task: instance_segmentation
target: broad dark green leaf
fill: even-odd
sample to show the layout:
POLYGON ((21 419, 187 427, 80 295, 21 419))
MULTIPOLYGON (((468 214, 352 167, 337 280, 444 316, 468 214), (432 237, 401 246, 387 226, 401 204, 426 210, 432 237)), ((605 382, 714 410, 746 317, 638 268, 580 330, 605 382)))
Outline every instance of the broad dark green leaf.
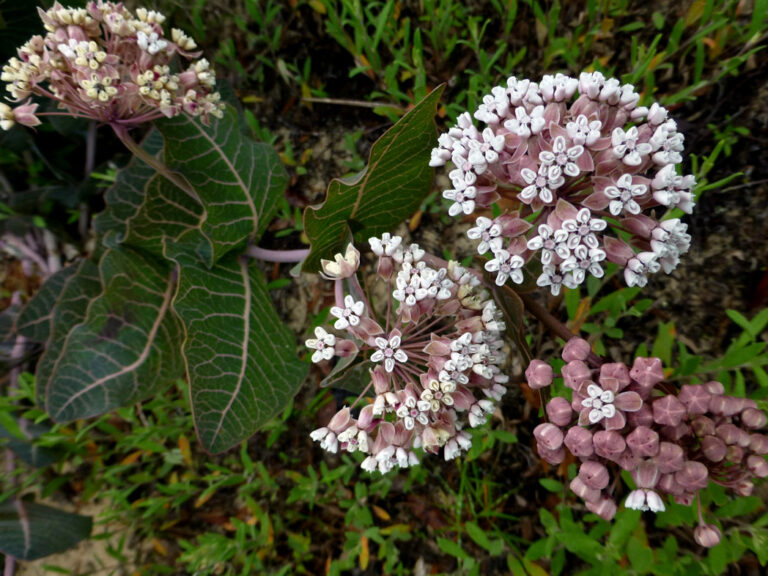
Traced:
POLYGON ((211 452, 221 452, 247 438, 289 402, 304 379, 308 368, 296 357, 296 346, 293 336, 281 322, 272 304, 261 272, 242 258, 230 256, 209 269, 193 262, 180 262, 179 284, 173 307, 183 322, 186 335, 183 350, 190 382, 190 397, 198 436, 205 449, 211 452))
POLYGON ((417 210, 422 201, 430 191, 433 180, 433 170, 429 165, 430 151, 437 145, 434 115, 443 87, 439 87, 427 96, 402 118, 372 146, 367 168, 351 178, 333 180, 329 185, 325 202, 319 206, 309 207, 304 214, 304 229, 311 242, 311 251, 303 266, 303 271, 318 272, 321 258, 332 258, 333 254, 343 251, 348 229, 352 231, 355 242, 362 245, 370 237, 390 230, 417 210))
POLYGON ((1 423, 0 426, 0 445, 10 449, 20 459, 31 466, 36 467, 45 467, 57 461, 63 456, 63 452, 50 447, 40 446, 34 440, 49 430, 46 426, 22 420, 20 424, 22 434, 27 437, 25 440, 21 440, 12 435, 1 423))
POLYGON ((30 502, 17 502, 7 501, 0 504, 0 552, 22 560, 34 560, 52 554, 62 552, 74 546, 82 540, 89 537, 92 529, 91 517, 65 512, 49 506, 30 502))
POLYGON ((1 312, 0 313, 0 343, 8 341, 13 336, 15 329, 18 317, 22 308, 17 305, 11 305, 1 312))
POLYGON ((19 334, 31 340, 44 343, 50 337, 51 325, 56 303, 67 281, 76 273, 78 266, 74 265, 62 269, 48 279, 24 308, 17 320, 16 324, 19 334))
POLYGON ((158 130, 144 142, 143 147, 154 156, 174 174, 175 183, 136 158, 121 173, 106 197, 108 208, 98 220, 97 230, 103 233, 114 231, 116 241, 146 250, 159 257, 167 256, 169 252, 199 259, 209 267, 230 250, 243 246, 246 241, 260 236, 277 210, 277 203, 287 183, 287 174, 277 154, 270 145, 253 141, 242 133, 236 111, 228 106, 223 118, 207 126, 184 115, 157 123, 158 130))
POLYGON ((75 326, 84 321, 88 305, 101 291, 101 285, 97 266, 89 260, 85 260, 71 267, 76 271, 64 284, 52 310, 51 326, 45 351, 38 362, 36 369, 36 395, 38 404, 42 406, 45 402, 45 393, 55 364, 60 355, 66 336, 75 326))
POLYGON ((85 320, 69 331, 56 356, 46 383, 46 410, 55 421, 65 421, 97 415, 151 395, 181 375, 183 369, 178 351, 182 335, 181 325, 170 306, 175 286, 173 269, 150 257, 126 247, 106 250, 98 264, 103 286, 102 292, 88 304, 85 320))

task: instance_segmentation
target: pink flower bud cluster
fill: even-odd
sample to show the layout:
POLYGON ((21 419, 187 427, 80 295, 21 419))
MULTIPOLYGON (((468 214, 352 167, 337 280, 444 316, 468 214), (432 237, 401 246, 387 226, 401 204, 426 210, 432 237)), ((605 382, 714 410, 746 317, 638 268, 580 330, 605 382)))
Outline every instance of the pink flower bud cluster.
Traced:
MULTIPOLYGON (((613 494, 615 487, 610 475, 620 469, 630 472, 637 486, 626 498, 625 507, 656 512, 666 509, 661 495, 672 496, 677 503, 690 504, 699 490, 706 488, 710 480, 743 495, 752 493, 754 479, 768 477, 768 436, 757 432, 766 426, 768 418, 751 399, 726 396, 722 384, 714 381, 699 385, 684 385, 677 391, 663 382, 665 377, 660 359, 637 357, 631 369, 622 363, 607 363, 592 369, 586 362, 591 347, 585 340, 571 339, 562 353, 566 363, 561 372, 565 385, 573 392, 571 401, 559 396, 553 397, 546 405, 547 422, 536 427, 534 433, 539 454, 547 463, 558 464, 565 459, 566 449, 581 461, 578 474, 570 484, 571 489, 586 502, 587 509, 610 521, 617 509, 613 494)), ((555 378, 551 366, 535 359, 526 371, 529 384, 535 390, 549 386, 555 378)), ((720 541, 716 527, 701 525, 696 540, 708 547, 720 541)))
POLYGON ((339 411, 327 425, 312 432, 310 437, 331 453, 341 450, 366 454, 361 467, 368 471, 388 472, 395 467, 408 467, 418 463, 418 450, 435 454, 442 449, 444 458, 449 461, 471 448, 471 437, 465 428, 483 425, 505 392, 508 378, 501 370, 506 357, 502 335, 505 327, 495 304, 479 281, 480 274, 466 269, 453 262, 443 262, 426 254, 418 245, 402 246, 402 238, 385 234, 380 238, 370 238, 371 249, 378 258, 378 280, 385 285, 388 300, 384 314, 372 309, 355 275, 336 279, 337 302, 330 312, 336 319, 333 326, 344 338, 322 327, 315 328, 315 337, 306 341, 307 347, 313 350, 312 362, 329 361, 335 356, 355 358, 348 366, 369 366, 370 382, 354 404, 363 404, 356 417, 348 406, 339 411), (350 293, 344 294, 343 285, 349 286, 350 293))
POLYGON ((589 275, 603 277, 605 260, 621 266, 628 286, 645 286, 648 275, 661 269, 670 274, 691 244, 686 225, 678 219, 659 221, 653 208, 679 208, 690 214, 693 207, 694 176, 678 176, 684 138, 666 109, 656 103, 642 108, 633 86, 595 72, 581 74, 578 80, 561 74, 544 76, 539 83, 509 77, 506 87, 497 85, 473 114, 486 127, 476 128, 468 111, 458 117, 457 125, 439 137, 437 148, 433 149, 430 166, 454 165, 449 174, 453 188, 442 193, 451 203, 449 215, 469 215, 501 199, 519 202, 520 211, 493 219, 481 215, 466 235, 479 241, 479 254, 492 253, 485 269, 496 274, 496 284, 503 285, 510 277, 514 283, 523 283, 522 267, 536 257, 543 265, 537 283, 557 295, 563 286, 575 288, 589 275), (526 225, 521 225, 518 216, 525 218, 526 225))
MULTIPOLYGON (((74 116, 91 118, 105 123, 136 124, 153 120, 164 116, 171 117, 184 112, 208 122, 210 116, 221 117, 223 107, 218 92, 214 92, 215 76, 206 59, 198 59, 195 42, 180 30, 174 28, 170 38, 165 37, 161 25, 166 18, 159 12, 138 8, 135 16, 120 3, 99 1, 88 4, 86 9, 65 8, 57 2, 48 11, 38 10, 47 32, 45 36, 35 35, 18 50, 18 58, 13 58, 3 67, 1 77, 14 100, 19 102, 33 95, 52 99, 74 116), (188 62, 188 68, 177 74, 172 72, 170 66, 176 54, 188 62)), ((39 123, 29 103, 16 109, 13 119, 3 108, 1 128, 10 129, 14 120, 30 126, 39 123)))

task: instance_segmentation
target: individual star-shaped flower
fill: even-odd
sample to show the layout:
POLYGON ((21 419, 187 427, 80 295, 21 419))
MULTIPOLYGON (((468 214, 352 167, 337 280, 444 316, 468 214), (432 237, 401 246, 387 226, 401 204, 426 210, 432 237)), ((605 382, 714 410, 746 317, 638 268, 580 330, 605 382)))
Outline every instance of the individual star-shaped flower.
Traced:
POLYGON ((641 409, 643 402, 639 394, 632 391, 622 392, 628 382, 628 378, 624 381, 614 377, 600 376, 599 385, 590 381, 583 382, 574 396, 573 405, 580 410, 579 425, 586 426, 603 422, 606 430, 619 430, 625 426, 626 422, 625 412, 634 412, 641 409))
POLYGON ((323 360, 330 360, 335 354, 334 346, 336 342, 336 338, 335 335, 329 333, 321 327, 317 326, 314 331, 316 338, 306 340, 305 344, 308 348, 316 350, 315 351, 312 356, 312 362, 317 363, 323 360))
POLYGON ((331 308, 330 313, 338 319, 334 324, 334 328, 341 330, 347 329, 350 326, 358 326, 360 322, 360 317, 364 312, 365 306, 362 301, 355 301, 352 295, 346 295, 344 299, 345 308, 335 306, 331 308))
POLYGON ((400 348, 401 340, 401 334, 399 330, 391 330, 388 340, 382 337, 377 337, 374 342, 379 349, 374 352, 370 358, 372 362, 384 362, 385 369, 389 374, 394 370, 396 361, 402 363, 407 362, 408 358, 407 354, 400 348))

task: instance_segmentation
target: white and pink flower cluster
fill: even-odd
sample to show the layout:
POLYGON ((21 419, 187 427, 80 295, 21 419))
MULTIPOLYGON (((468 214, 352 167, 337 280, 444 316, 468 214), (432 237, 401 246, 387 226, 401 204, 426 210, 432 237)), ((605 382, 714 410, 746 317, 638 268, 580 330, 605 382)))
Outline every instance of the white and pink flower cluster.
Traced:
POLYGON ((670 274, 691 244, 686 225, 678 219, 658 220, 667 208, 678 208, 690 214, 694 204, 695 177, 678 175, 684 138, 666 109, 654 102, 650 107, 637 106, 640 97, 632 85, 595 73, 582 73, 578 79, 559 74, 544 76, 539 83, 509 77, 506 86, 496 86, 473 114, 486 127, 476 128, 468 111, 458 117, 457 125, 439 137, 439 146, 432 151, 430 166, 454 165, 449 174, 453 187, 442 193, 451 203, 449 215, 470 215, 501 200, 518 204, 521 210, 492 219, 482 215, 466 235, 479 241, 478 252, 493 254, 485 269, 496 274, 496 283, 502 286, 510 277, 515 284, 523 281, 522 267, 537 256, 543 267, 536 281, 558 295, 562 286, 573 288, 583 283, 587 274, 602 278, 606 260, 621 266, 628 286, 645 286, 648 275, 661 269, 670 274), (524 218, 528 226, 508 226, 509 219, 524 218), (642 214, 658 207, 663 211, 658 214, 642 214))
POLYGON ((341 409, 328 424, 312 432, 310 436, 328 451, 361 452, 366 455, 360 466, 367 471, 387 472, 396 467, 408 467, 419 463, 417 452, 437 453, 442 449, 446 461, 455 458, 471 447, 471 437, 465 428, 483 425, 505 392, 508 378, 501 370, 506 357, 502 335, 505 327, 495 304, 479 281, 479 273, 468 270, 453 262, 444 262, 427 254, 417 245, 403 246, 401 237, 385 234, 380 238, 370 238, 371 249, 378 258, 377 280, 386 284, 387 302, 380 307, 386 310, 374 311, 355 274, 359 260, 353 249, 323 264, 325 274, 336 282, 336 305, 329 310, 336 319, 333 326, 343 337, 321 327, 315 328, 315 337, 306 341, 314 362, 328 361, 336 356, 355 359, 348 366, 363 364, 369 368, 370 381, 352 406, 341 409))
MULTIPOLYGON (((546 405, 547 421, 534 429, 539 456, 550 464, 558 464, 565 459, 567 449, 581 462, 578 473, 570 483, 571 490, 584 500, 589 510, 610 521, 618 509, 615 501, 616 483, 611 479, 620 469, 630 472, 637 486, 625 499, 625 507, 656 512, 666 510, 662 495, 673 497, 676 502, 689 505, 710 480, 743 495, 751 495, 754 479, 768 477, 768 437, 758 431, 766 426, 768 419, 752 400, 724 395, 723 385, 715 380, 699 385, 683 385, 680 389, 666 382, 660 359, 637 357, 631 369, 622 363, 604 363, 597 369, 587 365, 590 347, 586 341, 574 337, 566 345, 562 355, 567 364, 560 370, 565 386, 571 390, 571 400, 556 395, 546 405)), ((529 384, 534 389, 547 388, 554 380, 551 365, 535 359, 525 371, 529 384)), ((720 539, 716 526, 705 524, 699 510, 701 522, 695 533, 697 541, 703 546, 714 546, 720 539)))
MULTIPOLYGON (((106 123, 130 125, 185 113, 196 116, 207 122, 210 116, 221 117, 223 107, 218 92, 214 92, 215 76, 206 59, 198 59, 195 42, 179 29, 172 29, 170 38, 165 37, 162 27, 165 16, 155 11, 139 8, 134 15, 120 3, 99 1, 88 3, 86 8, 65 8, 57 2, 47 11, 38 9, 47 32, 45 36, 34 36, 18 50, 18 58, 13 58, 4 66, 1 77, 14 100, 20 102, 34 95, 52 99, 74 116, 90 118, 106 123), (172 61, 177 54, 188 63, 187 68, 177 74, 171 71, 172 61)), ((7 130, 16 122, 32 126, 40 123, 35 114, 37 105, 27 102, 14 109, 0 103, 0 127, 7 130)))

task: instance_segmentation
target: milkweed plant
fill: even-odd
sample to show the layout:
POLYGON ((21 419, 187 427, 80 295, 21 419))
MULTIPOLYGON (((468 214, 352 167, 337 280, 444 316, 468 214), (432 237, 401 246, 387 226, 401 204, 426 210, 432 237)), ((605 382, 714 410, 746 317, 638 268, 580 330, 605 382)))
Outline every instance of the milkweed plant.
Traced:
MULTIPOLYGON (((279 252, 257 246, 288 180, 272 148, 250 140, 237 129, 237 113, 221 101, 213 70, 183 30, 163 30, 164 15, 100 0, 78 9, 55 5, 40 15, 46 34, 33 36, 1 70, 10 101, 0 104, 0 128, 37 127, 45 116, 66 115, 109 127, 137 158, 120 173, 95 224, 99 249, 51 276, 16 321, 21 336, 47 343, 36 374, 48 414, 59 422, 92 416, 152 395, 186 368, 198 434, 205 449, 216 453, 236 445, 290 400, 307 372, 269 300, 263 277, 249 261, 308 262, 320 251, 317 268, 334 297, 328 322, 315 327, 304 343, 311 362, 325 368, 328 384, 353 381, 358 393, 310 435, 325 451, 355 453, 364 472, 387 473, 417 465, 432 454, 451 461, 471 449, 473 434, 498 410, 510 384, 509 358, 520 351, 510 340, 500 294, 512 293, 528 279, 554 296, 605 275, 608 262, 618 266, 628 287, 644 287, 653 273, 672 273, 692 243, 685 223, 669 214, 693 212, 695 177, 681 173, 685 141, 669 111, 656 102, 642 107, 636 87, 596 73, 544 75, 539 82, 513 77, 491 91, 473 113, 463 112, 449 131, 437 136, 432 118, 438 94, 409 112, 384 137, 387 158, 428 176, 417 202, 430 192, 428 168, 446 166, 452 187, 443 191, 449 216, 475 220, 465 234, 477 244, 476 266, 447 260, 384 230, 393 222, 361 216, 350 243, 346 216, 336 216, 324 228, 343 231, 329 241, 307 228, 312 248, 279 252), (425 133, 418 155, 397 138, 425 133), (130 133, 147 135, 140 143, 130 133)), ((569 487, 591 512, 610 521, 619 507, 661 512, 669 501, 700 506, 694 539, 709 548, 722 539, 718 528, 704 519, 698 494, 712 482, 748 496, 756 480, 768 476, 766 416, 752 400, 728 396, 720 382, 681 385, 667 379, 660 358, 638 357, 629 365, 596 356, 588 342, 560 327, 555 334, 566 339, 559 374, 546 359, 532 359, 524 373, 527 385, 549 397, 533 437, 541 460, 554 465, 571 456, 579 465, 569 487), (619 480, 625 471, 636 486, 625 490, 619 480), (562 377, 566 393, 551 384, 562 377)), ((400 215, 383 194, 366 191, 393 177, 372 162, 364 183, 349 184, 358 204, 400 215)))

